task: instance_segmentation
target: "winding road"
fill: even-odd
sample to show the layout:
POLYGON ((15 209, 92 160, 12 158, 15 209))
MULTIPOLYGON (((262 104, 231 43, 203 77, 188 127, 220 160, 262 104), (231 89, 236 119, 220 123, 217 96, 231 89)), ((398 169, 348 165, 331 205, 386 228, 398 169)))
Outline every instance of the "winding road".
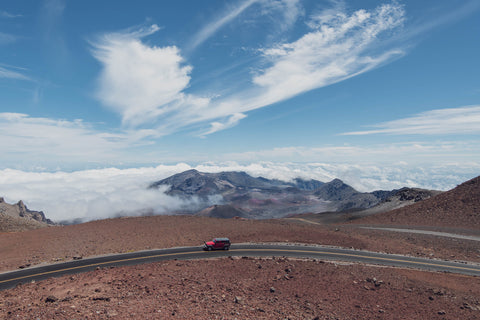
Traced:
POLYGON ((480 276, 480 264, 466 263, 419 258, 397 255, 354 250, 350 249, 316 246, 281 244, 237 244, 231 246, 230 251, 202 251, 201 247, 186 247, 152 250, 103 256, 35 267, 4 273, 0 273, 0 290, 12 288, 19 284, 42 280, 48 278, 94 270, 99 267, 110 267, 141 264, 164 260, 183 259, 201 259, 234 256, 265 257, 283 257, 306 258, 372 264, 405 268, 411 268, 432 271, 457 273, 472 276, 480 276))

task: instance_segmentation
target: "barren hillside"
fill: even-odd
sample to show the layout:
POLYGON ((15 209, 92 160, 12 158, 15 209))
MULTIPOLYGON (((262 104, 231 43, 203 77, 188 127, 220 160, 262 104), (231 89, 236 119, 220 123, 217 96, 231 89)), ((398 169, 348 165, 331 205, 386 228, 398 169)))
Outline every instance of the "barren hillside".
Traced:
POLYGON ((480 176, 463 183, 451 190, 417 203, 391 211, 366 217, 361 219, 355 220, 354 223, 367 224, 401 225, 406 226, 431 226, 454 227, 480 230, 480 176))

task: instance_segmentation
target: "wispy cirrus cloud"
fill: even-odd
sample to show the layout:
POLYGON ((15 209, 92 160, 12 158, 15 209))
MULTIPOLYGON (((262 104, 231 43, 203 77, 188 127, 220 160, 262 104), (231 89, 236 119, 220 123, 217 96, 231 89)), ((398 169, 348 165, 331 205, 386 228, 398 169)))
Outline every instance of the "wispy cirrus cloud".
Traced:
POLYGON ((17 37, 11 34, 0 32, 0 45, 3 45, 11 43, 16 41, 17 39, 17 37))
POLYGON ((25 69, 0 64, 0 78, 4 78, 20 80, 31 80, 31 78, 24 74, 25 69))
POLYGON ((262 16, 271 16, 273 15, 272 19, 277 21, 276 27, 280 32, 285 31, 289 29, 297 22, 298 18, 304 15, 304 11, 300 0, 264 0, 260 2, 262 6, 261 11, 262 16), (279 13, 282 19, 278 19, 277 16, 279 13))
POLYGON ((197 33, 193 37, 190 44, 188 46, 187 51, 191 51, 203 43, 225 25, 237 17, 248 8, 260 0, 247 0, 238 5, 230 8, 221 16, 205 26, 197 33))
MULTIPOLYGON (((293 97, 302 93, 338 82, 368 71, 390 61, 404 52, 397 48, 379 48, 382 39, 401 26, 404 20, 403 6, 394 3, 382 5, 370 11, 358 10, 350 14, 340 10, 333 14, 330 10, 328 19, 321 13, 311 20, 311 30, 294 41, 259 50, 259 58, 267 63, 267 67, 258 70, 252 78, 250 86, 235 94, 211 97, 189 94, 192 66, 185 63, 179 48, 175 46, 160 47, 148 45, 141 39, 160 30, 157 25, 114 33, 105 34, 93 42, 93 54, 103 65, 99 80, 98 98, 105 104, 121 115, 124 125, 131 127, 148 127, 157 131, 159 136, 180 130, 196 128, 202 137, 233 126, 246 116, 246 112, 273 104, 293 97)), ((248 1, 217 22, 206 28, 201 38, 204 42, 212 33, 255 2, 248 1)), ((296 6, 296 1, 276 1, 283 4, 284 10, 296 6)), ((296 19, 299 13, 293 13, 296 19)))
POLYGON ((23 17, 23 15, 19 14, 14 14, 6 11, 0 10, 0 18, 7 18, 9 19, 23 17))
POLYGON ((294 42, 282 44, 272 48, 267 48, 262 50, 264 58, 271 61, 271 65, 253 78, 253 83, 263 89, 262 93, 252 106, 270 104, 287 99, 307 91, 333 84, 368 71, 404 54, 400 47, 377 51, 380 39, 403 24, 405 12, 402 6, 395 4, 384 4, 371 11, 363 10, 358 10, 349 15, 343 11, 321 13, 312 19, 310 26, 314 29, 294 42))
POLYGON ((407 118, 390 121, 371 126, 377 129, 342 133, 342 135, 363 135, 382 134, 405 135, 440 135, 463 134, 480 134, 480 106, 464 106, 466 107, 439 109, 427 111, 407 118))
MULTIPOLYGON (((327 13, 322 12, 312 19, 309 27, 313 29, 295 41, 260 50, 263 58, 267 61, 269 66, 255 74, 252 79, 252 86, 234 95, 220 98, 213 102, 214 106, 197 118, 207 120, 217 116, 226 117, 233 114, 244 113, 289 99, 300 94, 351 78, 380 66, 403 55, 404 51, 399 48, 381 48, 381 40, 403 25, 405 13, 403 7, 395 3, 382 5, 370 11, 360 9, 349 15, 340 7, 333 11, 329 9, 327 13)), ((207 133, 216 132, 211 129, 207 133)))
POLYGON ((245 0, 239 4, 231 5, 220 15, 197 32, 192 38, 187 46, 186 51, 189 52, 193 50, 202 44, 218 32, 220 29, 236 19, 243 13, 250 8, 255 6, 258 7, 258 12, 263 16, 273 16, 276 18, 272 18, 276 23, 275 27, 280 32, 288 29, 297 21, 298 17, 303 14, 303 10, 299 0, 245 0), (278 18, 280 15, 281 19, 278 18))

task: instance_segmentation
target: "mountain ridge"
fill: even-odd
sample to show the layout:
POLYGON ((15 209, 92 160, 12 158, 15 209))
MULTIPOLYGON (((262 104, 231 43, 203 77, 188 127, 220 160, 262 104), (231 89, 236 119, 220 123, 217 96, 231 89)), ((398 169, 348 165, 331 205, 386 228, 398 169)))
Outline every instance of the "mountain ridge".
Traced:
MULTIPOLYGON (((306 180, 299 178, 288 181, 284 181, 259 177, 253 177, 244 172, 238 171, 233 171, 214 173, 205 173, 192 169, 152 183, 149 187, 154 189, 163 185, 169 187, 166 194, 183 198, 196 197, 201 200, 197 208, 192 208, 190 214, 198 214, 205 215, 209 212, 220 212, 221 207, 216 207, 212 210, 202 211, 213 206, 227 206, 222 212, 232 212, 237 211, 244 217, 257 219, 272 218, 279 218, 294 214, 300 214, 308 212, 316 213, 330 211, 338 212, 352 210, 362 210, 374 207, 402 189, 389 191, 381 190, 370 192, 359 192, 338 178, 326 183, 314 179, 306 180), (212 196, 218 196, 213 200, 212 196)), ((430 191, 426 190, 418 199, 427 197, 430 191)))

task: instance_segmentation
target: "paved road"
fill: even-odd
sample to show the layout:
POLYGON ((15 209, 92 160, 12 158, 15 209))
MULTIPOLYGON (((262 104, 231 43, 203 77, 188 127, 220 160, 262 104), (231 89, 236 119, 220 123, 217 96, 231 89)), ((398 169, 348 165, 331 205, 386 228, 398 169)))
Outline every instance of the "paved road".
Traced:
POLYGON ((480 237, 476 236, 472 236, 457 234, 442 232, 440 232, 425 230, 412 229, 400 228, 378 227, 361 227, 359 228, 366 229, 385 231, 400 232, 407 233, 411 233, 422 234, 438 236, 445 237, 455 238, 465 240, 480 241, 480 237))
POLYGON ((202 251, 200 247, 187 247, 153 250, 97 257, 24 269, 0 274, 0 290, 11 288, 20 283, 27 283, 33 280, 37 281, 48 278, 94 270, 98 267, 106 267, 132 265, 172 259, 199 259, 230 256, 281 257, 311 258, 323 260, 332 260, 382 265, 406 268, 412 268, 432 271, 449 272, 475 276, 480 276, 480 264, 472 264, 426 259, 346 249, 317 246, 274 244, 263 245, 259 244, 238 244, 232 245, 230 251, 216 251, 208 252, 202 251))

